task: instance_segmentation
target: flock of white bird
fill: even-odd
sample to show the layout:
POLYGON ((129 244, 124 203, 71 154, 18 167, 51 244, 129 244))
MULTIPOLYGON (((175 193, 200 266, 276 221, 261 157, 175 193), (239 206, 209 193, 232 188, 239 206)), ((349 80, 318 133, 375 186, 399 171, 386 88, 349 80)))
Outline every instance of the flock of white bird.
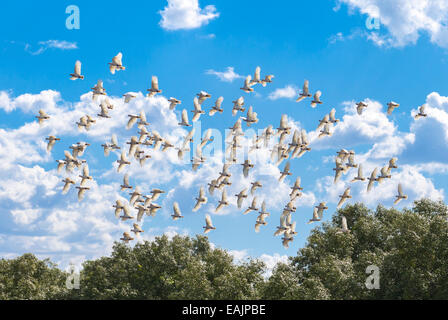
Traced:
MULTIPOLYGON (((285 159, 299 158, 311 150, 306 131, 295 130, 290 143, 285 142, 292 132, 288 124, 287 115, 283 114, 279 126, 275 131, 272 125, 265 128, 261 136, 254 136, 252 145, 249 152, 263 147, 268 148, 271 137, 278 136, 278 141, 271 150, 271 160, 278 165, 285 159)), ((163 152, 175 146, 156 131, 149 132, 145 113, 143 109, 139 114, 130 114, 126 128, 130 129, 137 123, 139 137, 133 135, 128 143, 129 149, 127 153, 123 150, 118 160, 118 173, 130 164, 133 157, 142 167, 146 160, 152 157, 141 147, 146 146, 163 152)), ((132 208, 137 209, 136 218, 137 222, 130 231, 137 235, 144 232, 139 224, 145 214, 152 216, 162 207, 155 202, 165 191, 154 187, 146 196, 138 186, 134 187, 130 184, 129 175, 125 173, 120 191, 131 190, 129 204, 117 199, 114 205, 115 216, 123 221, 135 219, 132 208)), ((242 121, 246 122, 247 126, 258 122, 258 116, 251 105, 245 117, 239 117, 233 126, 226 140, 228 144, 226 151, 229 155, 218 177, 208 184, 208 193, 213 194, 215 190, 221 190, 221 198, 218 202, 215 212, 230 204, 225 186, 231 185, 229 168, 237 163, 237 150, 242 147, 239 142, 244 133, 242 129, 242 121)), ((378 175, 378 168, 374 169, 368 178, 363 177, 362 164, 355 164, 355 152, 341 149, 335 159, 335 183, 352 168, 357 168, 357 175, 351 182, 362 182, 368 180, 367 193, 371 190, 375 182, 380 183, 391 178, 391 170, 397 168, 397 158, 392 158, 386 166, 382 167, 378 175)), ((81 201, 89 188, 86 184, 94 179, 89 174, 89 167, 85 160, 80 159, 90 144, 86 142, 79 142, 69 147, 72 151, 64 151, 65 159, 57 160, 59 173, 65 166, 67 173, 77 169, 81 169, 77 200, 81 201)), ((280 218, 280 223, 273 236, 283 235, 282 242, 287 249, 296 234, 296 222, 292 220, 292 213, 296 211, 295 201, 302 196, 301 178, 297 177, 289 195, 289 201, 284 208, 280 218)), ((268 224, 265 220, 270 214, 267 210, 265 201, 258 207, 256 190, 263 187, 261 181, 253 181, 250 190, 252 200, 243 213, 255 212, 259 213, 255 222, 255 232, 259 231, 261 226, 268 224)), ((109 113, 114 107, 108 98, 102 81, 98 80, 97 84, 92 88, 92 96, 94 101, 103 96, 99 104, 100 112, 97 116, 101 118, 111 118, 109 113)), ((260 67, 256 67, 253 80, 249 74, 240 89, 248 93, 254 91, 254 86, 260 84, 264 87, 273 80, 274 75, 267 75, 263 79, 260 74, 260 67)), ((193 171, 207 160, 202 154, 202 150, 208 142, 213 141, 211 129, 207 129, 191 161, 193 171)), ((331 127, 339 121, 335 116, 335 108, 318 123, 319 138, 332 135, 331 127)), ((203 102, 212 96, 202 90, 193 100, 192 121, 197 121, 205 112, 202 108, 203 102)), ((296 102, 311 98, 311 107, 315 108, 321 101, 321 91, 316 91, 313 96, 309 90, 309 82, 306 80, 296 102)), ((183 158, 185 152, 190 151, 190 144, 193 140, 194 128, 189 132, 180 146, 176 147, 179 159, 183 158)), ((315 208, 309 223, 322 221, 324 210, 328 209, 325 202, 320 202, 315 208)), ((89 115, 84 115, 76 123, 79 130, 88 130, 97 122, 89 115)), ((102 145, 105 156, 109 156, 111 150, 120 150, 116 135, 112 135, 110 141, 102 145)), ((125 69, 122 63, 122 54, 118 53, 109 64, 111 74, 125 69)), ((200 187, 193 213, 208 202, 205 187, 200 187)), ((157 77, 153 75, 147 97, 150 98, 161 92, 157 77)), ((233 101, 232 115, 236 116, 240 112, 245 112, 243 96, 233 101)), ((222 103, 224 99, 221 95, 209 111, 209 117, 218 113, 223 113, 222 103)), ((81 61, 76 61, 74 73, 70 74, 70 80, 85 79, 81 72, 81 61)), ((237 207, 241 209, 245 199, 249 197, 247 188, 234 195, 237 199, 237 207)), ((205 214, 204 234, 216 229, 209 214, 205 214)), ((178 126, 190 127, 187 110, 183 108, 178 126)), ((178 203, 174 201, 172 219, 177 220, 184 217, 178 203)), ((244 177, 249 178, 249 172, 254 166, 248 158, 242 164, 244 177)), ((279 182, 292 175, 288 161, 280 173, 279 182)), ((340 208, 346 200, 352 198, 349 186, 340 197, 337 207, 340 208)), ((74 180, 68 177, 63 180, 64 184, 62 192, 67 193, 72 185, 77 185, 74 180)), ((55 143, 61 139, 54 136, 48 136, 47 152, 51 152, 55 143)), ((398 184, 398 193, 394 204, 408 197, 403 192, 401 184, 398 184)), ((39 110, 38 120, 41 125, 50 118, 43 110, 39 110)), ((346 218, 342 216, 340 234, 349 232, 346 218)), ((366 102, 360 102, 355 105, 359 116, 368 105, 366 102)), ((172 97, 169 100, 171 111, 182 102, 172 97)), ((391 101, 386 112, 390 115, 399 104, 391 101)), ((123 95, 126 104, 137 96, 131 92, 123 95)), ((122 239, 126 243, 134 239, 129 232, 124 232, 122 239)), ((426 117, 425 107, 421 106, 415 118, 426 117)))

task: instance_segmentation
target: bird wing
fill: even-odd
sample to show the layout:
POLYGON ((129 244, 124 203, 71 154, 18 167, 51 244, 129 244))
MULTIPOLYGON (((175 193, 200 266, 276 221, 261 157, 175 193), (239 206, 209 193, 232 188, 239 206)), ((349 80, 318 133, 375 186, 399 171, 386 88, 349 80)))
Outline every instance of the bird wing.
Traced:
POLYGON ((303 90, 303 94, 306 95, 309 93, 309 81, 307 80, 304 81, 303 90))
POLYGON ((117 138, 116 134, 112 134, 111 140, 112 144, 115 144, 113 145, 118 146, 117 138))
POLYGON ((398 186, 398 192, 399 196, 403 196, 403 192, 401 183, 399 183, 398 186))
POLYGON ((130 117, 130 118, 126 126, 127 130, 128 129, 132 128, 135 123, 136 123, 137 119, 136 117, 130 117))
POLYGON ((151 88, 154 90, 159 90, 158 79, 158 77, 156 76, 152 76, 151 84, 151 88))
POLYGON ((259 82, 261 80, 260 77, 261 68, 258 65, 255 70, 254 77, 254 81, 259 82))
POLYGON ((341 222, 343 231, 344 230, 348 230, 347 221, 347 220, 345 216, 342 216, 342 220, 341 222))
POLYGON ((227 202, 227 193, 225 188, 222 193, 222 202, 227 202))
POLYGON ((201 111, 202 109, 197 97, 194 97, 193 101, 194 103, 194 110, 197 111, 201 111))
POLYGON ((304 130, 306 129, 302 129, 301 133, 302 141, 302 142, 304 145, 308 145, 309 144, 306 131, 304 130))
POLYGON ((127 172, 124 176, 123 181, 125 186, 130 186, 129 181, 129 175, 127 172))
POLYGON ((224 99, 225 98, 221 96, 216 100, 215 105, 217 108, 220 108, 222 103, 224 99))
POLYGON ((194 212, 198 210, 201 206, 201 202, 198 200, 195 205, 192 211, 194 212))
POLYGON ((376 168, 372 171, 371 175, 371 179, 375 179, 377 175, 378 168, 376 168))
POLYGON ((287 119, 287 115, 286 114, 282 114, 280 122, 280 128, 287 128, 288 123, 287 119))
POLYGON ((182 122, 185 124, 189 124, 187 110, 185 109, 183 109, 182 114, 182 122))
POLYGON ((122 54, 120 51, 116 56, 112 58, 112 61, 115 65, 120 66, 122 65, 122 54))
POLYGON ((78 59, 75 64, 74 74, 79 75, 81 75, 81 63, 78 59))
POLYGON ((210 215, 207 214, 205 217, 206 225, 207 227, 212 228, 213 228, 213 225, 212 220, 210 216, 210 215))
POLYGON ((334 107, 330 112, 329 117, 330 120, 333 121, 335 120, 335 113, 336 111, 334 107))
POLYGON ((247 88, 250 87, 251 79, 251 75, 248 75, 245 80, 245 84, 243 85, 247 88))
POLYGON ((177 216, 181 216, 181 212, 179 206, 177 202, 174 202, 173 205, 174 214, 177 216))
POLYGON ((257 202, 257 197, 255 196, 252 201, 252 205, 250 205, 254 208, 256 208, 257 202))

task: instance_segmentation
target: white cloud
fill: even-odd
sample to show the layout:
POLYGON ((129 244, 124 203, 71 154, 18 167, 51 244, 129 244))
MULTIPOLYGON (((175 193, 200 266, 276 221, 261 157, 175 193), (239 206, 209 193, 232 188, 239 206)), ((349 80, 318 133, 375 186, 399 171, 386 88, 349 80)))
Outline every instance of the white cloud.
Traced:
POLYGON ((209 23, 209 21, 219 17, 219 13, 214 5, 208 5, 202 9, 199 6, 198 0, 168 0, 168 4, 164 9, 159 12, 161 14, 162 18, 160 22, 161 27, 167 30, 193 29, 198 28, 209 23))
POLYGON ((61 40, 48 40, 46 41, 40 41, 38 44, 39 48, 37 50, 33 51, 32 51, 30 43, 25 45, 25 50, 29 52, 30 54, 34 55, 38 55, 44 52, 48 49, 69 50, 79 49, 76 42, 72 42, 61 40))
MULTIPOLYGON (((356 111, 356 106, 354 101, 343 103, 345 113, 337 124, 330 130, 334 133, 329 137, 318 138, 319 132, 315 131, 310 132, 310 138, 313 148, 317 149, 338 148, 344 148, 348 145, 354 146, 359 145, 376 143, 388 137, 396 136, 397 129, 393 122, 385 113, 382 106, 379 102, 365 98, 364 102, 368 104, 368 107, 364 109, 362 115, 358 115, 356 111)), ((340 112, 337 108, 336 117, 337 119, 340 112)))
MULTIPOLYGON (((408 199, 399 203, 397 207, 410 207, 413 201, 424 198, 428 198, 434 200, 444 200, 444 189, 437 189, 434 185, 432 179, 426 177, 420 172, 418 167, 407 165, 400 165, 397 170, 392 171, 391 178, 386 180, 379 184, 375 183, 373 189, 369 192, 366 191, 368 181, 351 183, 349 182, 356 174, 356 169, 353 169, 336 184, 333 183, 333 177, 330 176, 319 179, 318 184, 327 195, 327 199, 329 203, 337 204, 344 190, 349 186, 351 187, 351 194, 353 198, 348 200, 347 203, 361 202, 370 206, 374 206, 381 204, 388 206, 392 206, 395 199, 395 195, 398 194, 397 189, 398 183, 402 184, 404 193, 408 195, 408 199)), ((363 162, 364 175, 367 177, 375 167, 379 168, 387 164, 387 162, 363 162)))
POLYGON ((234 67, 227 67, 226 71, 221 72, 210 69, 206 71, 206 74, 214 75, 218 77, 221 81, 228 82, 232 82, 237 79, 244 78, 243 76, 238 74, 234 72, 234 67))
POLYGON ((363 14, 380 19, 381 24, 380 28, 387 28, 388 34, 380 34, 377 32, 370 33, 370 39, 380 46, 385 45, 395 47, 401 47, 410 44, 416 44, 422 33, 426 33, 429 37, 431 42, 436 44, 441 47, 448 48, 448 27, 446 24, 448 17, 448 2, 444 0, 397 0, 393 1, 383 0, 338 0, 342 3, 347 4, 352 11, 356 9, 363 14))
POLYGON ((267 254, 263 254, 257 259, 259 259, 264 262, 266 266, 266 270, 265 275, 266 277, 270 277, 275 266, 279 263, 287 263, 288 261, 288 256, 286 255, 281 255, 277 253, 276 253, 272 255, 267 254))
POLYGON ((283 88, 279 88, 269 94, 268 98, 271 100, 276 100, 282 98, 288 98, 288 99, 292 98, 296 96, 298 91, 296 87, 292 85, 287 85, 287 86, 283 88))
MULTIPOLYGON (((129 231, 129 223, 118 222, 113 215, 112 205, 116 199, 128 199, 129 195, 118 191, 123 174, 117 174, 115 161, 118 151, 107 158, 95 157, 93 152, 100 152, 98 144, 103 142, 113 133, 117 133, 120 146, 127 150, 126 142, 138 129, 124 130, 128 118, 124 115, 145 110, 151 130, 155 129, 177 146, 186 132, 177 125, 178 111, 169 111, 169 102, 162 95, 147 100, 140 91, 128 105, 119 97, 108 97, 115 106, 111 112, 112 119, 98 119, 89 132, 79 132, 74 123, 85 113, 95 116, 99 112, 98 102, 93 103, 91 93, 83 94, 78 101, 71 103, 63 100, 58 92, 47 90, 37 94, 26 94, 15 97, 6 92, 0 92, 0 108, 9 113, 23 113, 31 121, 17 128, 0 128, 0 179, 4 182, 0 188, 0 199, 7 214, 3 216, 0 237, 0 252, 22 252, 33 249, 40 255, 50 256, 57 261, 97 257, 109 253, 114 240, 124 231, 129 231), (62 151, 73 141, 81 140, 92 142, 85 155, 95 180, 82 203, 77 201, 75 188, 63 197, 60 192, 65 174, 56 173, 54 160, 63 157, 62 151), (46 154, 44 138, 52 133, 62 138, 50 155, 46 154), (42 128, 33 117, 41 107, 52 117, 42 128), (10 238, 12 229, 17 240, 11 248, 1 241, 10 238), (55 241, 51 245, 45 241, 55 241)), ((444 190, 437 187, 432 180, 424 176, 422 172, 437 173, 448 168, 446 161, 429 161, 410 163, 403 153, 412 151, 424 131, 428 131, 435 121, 442 128, 437 137, 440 143, 445 142, 448 125, 448 98, 432 92, 427 99, 428 118, 412 122, 410 132, 400 132, 390 117, 386 116, 382 104, 367 99, 369 106, 360 117, 356 114, 354 102, 347 102, 336 114, 342 121, 335 126, 333 137, 316 140, 314 131, 309 134, 313 150, 326 150, 341 147, 350 149, 361 144, 364 153, 357 154, 356 160, 365 164, 365 174, 375 166, 385 165, 390 156, 399 156, 399 170, 394 171, 393 178, 376 187, 371 196, 365 194, 365 184, 359 183, 353 187, 354 200, 359 199, 371 205, 379 203, 391 204, 399 181, 410 198, 399 205, 410 205, 411 200, 423 197, 443 198, 444 190)), ((169 192, 156 202, 163 206, 156 218, 145 217, 145 223, 161 218, 168 222, 174 199, 180 201, 182 213, 187 213, 194 206, 194 197, 200 188, 218 176, 223 164, 223 155, 219 145, 225 146, 220 133, 215 135, 217 150, 211 155, 204 151, 207 161, 196 172, 192 172, 188 156, 185 163, 179 161, 175 149, 162 154, 147 148, 152 157, 143 168, 135 161, 125 170, 130 173, 132 186, 139 185, 145 194, 156 186, 169 192)), ((243 177, 241 165, 235 165, 230 168, 232 185, 226 188, 229 196, 230 205, 221 211, 219 215, 240 215, 252 199, 250 195, 244 202, 242 210, 237 209, 234 195, 256 180, 260 180, 264 186, 256 191, 259 206, 264 199, 272 218, 288 201, 290 189, 297 175, 286 178, 281 184, 277 181, 285 162, 278 167, 271 163, 269 150, 278 141, 275 137, 268 147, 250 153, 249 157, 255 165, 247 179, 243 177)), ((316 203, 316 197, 334 204, 353 174, 353 170, 334 187, 331 177, 320 179, 314 191, 305 185, 306 190, 295 205, 309 207, 316 203)), ((177 221, 174 226, 165 226, 148 229, 138 240, 153 239, 157 231, 172 236, 176 234, 189 234, 188 229, 182 229, 177 221)), ((210 201, 197 214, 213 212, 221 192, 216 191, 214 195, 206 194, 210 201)), ((252 134, 260 132, 255 129, 241 139, 240 143, 246 151, 252 144, 252 134)), ((192 150, 199 141, 203 131, 198 120, 192 150)), ((288 117, 288 124, 292 127, 291 134, 302 127, 300 123, 288 117)), ((264 259, 272 264, 284 256, 275 255, 264 259)), ((246 251, 233 252, 242 258, 246 251)), ((77 172, 70 176, 78 181, 77 172)), ((276 127, 277 119, 270 122, 276 127)), ((241 163, 243 155, 239 153, 241 163)))

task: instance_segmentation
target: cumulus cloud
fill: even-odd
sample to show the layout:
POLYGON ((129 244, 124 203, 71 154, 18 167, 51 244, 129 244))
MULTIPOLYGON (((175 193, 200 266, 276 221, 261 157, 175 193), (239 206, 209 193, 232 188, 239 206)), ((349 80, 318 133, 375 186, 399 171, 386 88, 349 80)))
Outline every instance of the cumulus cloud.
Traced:
POLYGON ((220 71, 216 71, 212 69, 207 70, 205 74, 214 75, 220 80, 224 82, 230 82, 230 83, 237 79, 244 78, 243 76, 236 73, 235 74, 234 67, 227 67, 225 71, 221 72, 220 71))
POLYGON ((286 87, 282 88, 278 88, 274 91, 269 94, 268 98, 271 100, 276 100, 282 98, 286 98, 290 99, 296 96, 298 91, 296 87, 292 85, 287 85, 286 87))
MULTIPOLYGON (((320 132, 316 131, 310 132, 310 138, 313 148, 318 149, 335 148, 342 147, 345 145, 349 145, 353 146, 370 144, 375 143, 389 137, 393 137, 397 132, 397 128, 393 122, 385 113, 382 104, 377 101, 366 99, 363 101, 369 105, 363 112, 361 116, 356 113, 356 106, 354 101, 342 103, 344 114, 338 123, 331 129, 333 133, 330 137, 317 138, 320 132)), ((336 108, 336 119, 342 110, 336 108)))
MULTIPOLYGON (((106 254, 122 232, 129 231, 130 225, 116 220, 112 207, 117 198, 127 202, 129 192, 120 192, 119 187, 124 173, 116 173, 116 160, 120 152, 114 152, 107 158, 103 158, 100 143, 106 142, 112 133, 116 133, 121 147, 127 151, 130 136, 136 135, 137 128, 126 130, 127 114, 137 114, 144 109, 150 123, 149 129, 157 131, 177 147, 188 132, 177 125, 178 111, 169 111, 169 102, 161 95, 147 100, 140 91, 136 98, 126 105, 121 98, 110 96, 114 109, 110 111, 112 119, 100 119, 95 116, 99 112, 98 102, 93 103, 91 93, 83 94, 77 102, 66 102, 57 91, 47 90, 37 94, 25 94, 14 97, 9 92, 0 92, 0 109, 9 114, 21 113, 27 116, 27 122, 17 127, 0 129, 0 177, 4 183, 0 187, 0 196, 3 206, 0 228, 0 251, 7 255, 32 250, 42 256, 50 256, 57 261, 77 261, 106 254), (89 184, 91 188, 82 202, 78 202, 74 187, 67 195, 61 196, 62 180, 68 173, 56 173, 54 160, 63 158, 63 152, 70 144, 82 140, 91 142, 84 157, 88 161, 94 180, 89 184), (74 123, 84 114, 89 114, 98 119, 89 131, 79 131, 74 123), (46 154, 44 138, 51 134, 62 137, 51 154, 46 154), (41 128, 33 117, 41 107, 51 116, 50 120, 41 128), (14 246, 6 245, 14 240, 14 246)), ((314 150, 320 150, 333 162, 327 151, 340 147, 362 151, 357 154, 356 161, 364 164, 365 175, 375 167, 385 165, 390 157, 399 156, 399 169, 393 172, 393 177, 375 188, 369 195, 365 193, 365 183, 355 183, 352 192, 355 199, 373 206, 380 202, 388 205, 392 203, 399 181, 410 198, 399 205, 408 205, 410 200, 426 197, 437 199, 444 198, 444 192, 432 179, 425 177, 423 173, 433 174, 448 170, 448 161, 430 155, 423 161, 410 161, 405 153, 414 154, 422 135, 437 123, 441 131, 437 133, 440 144, 445 142, 448 125, 447 114, 448 98, 432 92, 426 100, 428 117, 411 121, 410 132, 402 132, 385 113, 384 107, 377 101, 365 99, 369 106, 360 117, 356 112, 354 102, 346 102, 336 112, 341 121, 333 128, 333 137, 317 139, 315 131, 308 133, 314 150)), ((218 177, 223 164, 226 144, 220 131, 213 129, 214 140, 203 149, 207 160, 195 173, 191 169, 190 157, 185 156, 185 161, 180 161, 174 149, 164 153, 147 148, 152 157, 142 168, 134 159, 126 171, 130 174, 132 186, 140 186, 145 195, 155 186, 168 192, 157 201, 162 207, 156 218, 145 217, 143 223, 145 232, 138 240, 152 240, 157 232, 169 235, 197 233, 198 229, 190 230, 176 223, 171 225, 170 216, 174 200, 179 201, 185 214, 194 206, 194 197, 201 186, 207 188, 207 183, 218 177)), ((299 172, 279 183, 278 178, 285 161, 278 167, 271 162, 271 150, 278 141, 278 136, 272 138, 269 146, 247 153, 253 143, 252 137, 262 132, 248 127, 240 142, 242 149, 237 155, 239 164, 247 157, 255 164, 247 179, 243 176, 241 164, 230 167, 232 185, 226 188, 230 205, 222 210, 219 215, 241 216, 241 210, 237 209, 235 195, 258 179, 264 185, 254 193, 258 198, 258 206, 264 199, 270 214, 278 213, 289 200, 290 188, 299 172)), ((335 186, 332 181, 330 163, 326 162, 319 169, 319 174, 329 176, 317 180, 314 189, 306 185, 304 195, 297 200, 296 206, 311 207, 320 199, 335 204, 355 172, 351 171, 335 186)), ((213 195, 207 194, 209 201, 196 215, 203 222, 203 213, 213 213, 221 193, 218 189, 213 195)), ((195 133, 191 151, 199 144, 204 131, 199 121, 194 123, 195 133)), ((290 141, 294 130, 301 130, 301 124, 288 116, 288 125, 293 129, 286 141, 290 141)), ((272 265, 284 256, 263 257, 272 265)), ((250 194, 243 204, 243 210, 253 201, 250 194)), ((236 255, 243 257, 245 248, 235 248, 236 255)), ((78 171, 68 175, 79 182, 78 171)))
POLYGON ((448 3, 444 0, 398 0, 394 1, 380 0, 339 0, 340 3, 344 3, 348 5, 351 11, 357 10, 361 13, 380 20, 381 24, 380 28, 386 28, 388 33, 378 32, 371 32, 368 38, 380 46, 402 47, 411 44, 415 44, 423 33, 428 35, 431 42, 439 46, 446 48, 448 47, 448 27, 445 23, 448 17, 448 3))
POLYGON ((208 5, 201 9, 198 0, 168 0, 168 4, 164 9, 159 12, 162 18, 160 24, 163 29, 169 30, 192 29, 198 28, 209 23, 210 21, 219 17, 219 13, 214 5, 208 5))

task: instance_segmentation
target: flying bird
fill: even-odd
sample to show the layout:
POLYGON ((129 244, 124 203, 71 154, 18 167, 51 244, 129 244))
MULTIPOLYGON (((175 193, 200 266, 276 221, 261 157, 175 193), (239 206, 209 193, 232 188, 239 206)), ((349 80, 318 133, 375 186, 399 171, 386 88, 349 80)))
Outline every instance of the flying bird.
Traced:
POLYGON ((60 141, 60 138, 56 138, 55 136, 51 135, 44 140, 47 140, 48 142, 47 147, 46 149, 49 154, 52 150, 56 142, 56 141, 60 141))
POLYGON ((123 178, 123 183, 124 184, 120 185, 121 191, 123 191, 127 189, 131 189, 134 188, 130 185, 129 180, 129 175, 130 174, 126 173, 123 178))
POLYGON ((261 182, 257 181, 251 183, 252 186, 250 190, 252 196, 253 194, 254 196, 254 194, 256 190, 257 189, 262 187, 262 186, 261 182))
POLYGON ((388 115, 391 115, 394 109, 398 107, 399 107, 400 104, 397 103, 393 101, 392 101, 387 104, 388 107, 387 112, 388 115))
POLYGON ((389 160, 388 169, 388 171, 391 171, 391 169, 397 169, 398 167, 399 166, 395 163, 399 160, 398 159, 397 157, 394 157, 389 160))
POLYGON ((199 191, 199 196, 196 198, 195 198, 197 202, 196 203, 192 211, 195 212, 200 209, 201 206, 207 203, 208 199, 206 196, 205 191, 205 190, 202 186, 199 191))
POLYGON ((106 91, 103 86, 103 82, 102 80, 98 80, 96 85, 92 88, 92 98, 94 101, 96 100, 98 96, 105 95, 106 95, 106 91))
POLYGON ((75 188, 78 189, 78 201, 82 201, 87 190, 91 190, 90 189, 89 187, 84 187, 80 186, 75 188))
POLYGON ((125 151, 122 151, 120 158, 120 159, 116 161, 119 165, 118 164, 117 171, 118 173, 122 171, 122 169, 126 166, 124 165, 129 165, 131 164, 130 161, 127 160, 125 153, 125 151))
POLYGON ((366 178, 363 176, 363 172, 362 165, 361 163, 358 167, 358 173, 356 177, 355 176, 353 180, 350 181, 352 182, 361 181, 365 181, 366 178))
POLYGON ((211 98, 211 95, 208 93, 204 91, 200 91, 197 95, 199 104, 202 104, 206 99, 211 98))
POLYGON ((290 189, 292 190, 290 194, 290 198, 294 198, 304 189, 301 186, 301 177, 297 177, 295 182, 292 188, 290 189))
POLYGON ((138 224, 134 223, 133 225, 133 229, 131 229, 131 233, 132 231, 135 235, 139 235, 139 234, 144 232, 140 226, 138 224))
POLYGON ((358 115, 362 115, 364 109, 368 107, 368 104, 367 104, 363 102, 360 102, 356 103, 356 108, 358 115))
POLYGON ((262 214, 260 214, 257 218, 256 222, 255 223, 255 232, 259 233, 258 232, 260 231, 260 227, 263 225, 267 225, 267 222, 265 220, 266 215, 262 214))
POLYGON ((320 100, 321 94, 322 94, 320 90, 318 90, 314 95, 314 97, 311 103, 311 107, 314 108, 315 108, 317 104, 322 104, 322 101, 320 100))
POLYGON ((242 165, 243 167, 243 174, 245 178, 247 178, 249 174, 249 170, 255 166, 252 164, 251 164, 250 160, 246 159, 242 165))
POLYGON ((189 127, 193 125, 190 125, 189 123, 187 111, 188 110, 184 109, 182 111, 181 122, 177 123, 179 124, 177 125, 189 127))
POLYGON ((351 231, 348 229, 347 220, 346 218, 343 214, 341 217, 341 229, 336 232, 337 233, 348 233, 351 231))
POLYGON ((209 110, 209 115, 212 116, 217 112, 222 113, 223 113, 223 108, 221 106, 224 99, 222 96, 218 98, 215 103, 212 107, 210 111, 209 110))
POLYGON ((308 224, 314 223, 312 222, 317 222, 321 221, 321 219, 318 212, 318 208, 316 206, 313 211, 313 215, 312 220, 311 218, 308 222, 308 224))
POLYGON ((327 123, 323 126, 325 127, 321 130, 319 135, 318 138, 320 138, 324 136, 331 136, 332 134, 332 133, 330 129, 330 123, 327 123))
POLYGON ((244 200, 245 199, 248 197, 247 192, 247 188, 245 188, 239 193, 235 195, 237 198, 237 205, 239 209, 241 208, 244 200))
MULTIPOLYGON (((201 105, 199 102, 198 98, 195 97, 193 101, 194 103, 194 110, 191 111, 194 115, 192 119, 193 123, 194 122, 200 119, 201 114, 205 114, 205 112, 206 111, 202 110, 201 105)), ((186 122, 187 124, 188 122, 188 118, 186 122)))
POLYGON ((426 106, 424 105, 423 105, 419 107, 419 109, 418 113, 414 116, 415 120, 416 120, 422 117, 427 117, 427 113, 426 115, 425 110, 426 106))
POLYGON ((402 186, 400 182, 398 185, 398 195, 396 195, 396 200, 394 201, 394 205, 398 204, 401 200, 406 199, 409 197, 403 193, 402 186))
POLYGON ((211 230, 215 230, 216 229, 213 225, 210 215, 206 214, 208 215, 205 216, 206 226, 202 228, 204 228, 204 234, 205 234, 211 231, 211 230))
POLYGON ((245 110, 245 108, 243 108, 244 104, 244 97, 240 96, 237 100, 232 101, 233 104, 232 115, 235 116, 237 115, 238 111, 244 112, 245 110))
POLYGON ((181 218, 184 218, 181 213, 178 202, 174 202, 173 205, 173 214, 171 215, 173 220, 175 220, 173 221, 177 220, 181 218))
POLYGON ((305 79, 302 91, 299 95, 299 96, 296 100, 296 102, 299 102, 306 98, 313 96, 309 93, 309 81, 305 79))
POLYGON ((152 76, 151 83, 151 88, 146 90, 148 91, 147 97, 154 97, 157 93, 161 93, 163 91, 159 89, 158 81, 158 77, 156 76, 152 76))
POLYGON ((367 192, 369 192, 372 188, 374 184, 375 181, 378 181, 377 174, 378 168, 375 168, 372 172, 370 177, 367 178, 369 181, 367 188, 367 192))
POLYGON ((68 193, 69 189, 72 184, 75 185, 75 181, 70 178, 68 178, 68 177, 61 181, 64 182, 64 186, 62 190, 62 194, 64 194, 68 193))
POLYGON ((244 86, 240 88, 242 90, 248 93, 251 92, 255 91, 254 90, 251 86, 252 86, 251 81, 251 75, 248 75, 245 80, 244 85, 244 86))
POLYGON ((254 77, 250 82, 250 86, 251 84, 252 86, 259 83, 262 83, 261 76, 260 77, 261 69, 258 65, 255 70, 254 77))
POLYGON ((253 199, 251 205, 242 213, 245 215, 251 211, 258 211, 257 204, 257 198, 256 195, 253 199))
POLYGON ((111 74, 115 74, 115 71, 125 70, 125 68, 122 64, 122 54, 120 51, 116 56, 112 58, 112 62, 110 63, 108 63, 111 74))
POLYGON ((84 75, 81 75, 81 63, 78 59, 75 63, 75 65, 74 72, 70 74, 70 80, 75 80, 79 79, 83 80, 84 79, 84 75))
POLYGON ((347 188, 346 189, 343 194, 339 196, 340 198, 340 200, 337 205, 337 208, 340 208, 347 199, 352 198, 352 196, 350 194, 350 190, 351 188, 349 187, 347 188))
POLYGON ((137 96, 136 94, 132 92, 127 92, 129 93, 123 94, 124 100, 125 103, 129 103, 131 100, 136 98, 137 96))
POLYGON ((46 112, 41 109, 39 111, 39 115, 35 117, 39 120, 38 121, 39 125, 42 126, 44 122, 45 121, 46 121, 50 119, 50 116, 45 113, 46 112))
POLYGON ((81 177, 80 187, 84 187, 88 180, 93 180, 92 176, 89 175, 89 168, 87 162, 83 167, 82 171, 82 175, 79 175, 79 177, 81 177))
POLYGON ((329 209, 328 208, 326 205, 326 202, 320 202, 318 206, 314 207, 318 210, 318 214, 321 219, 323 216, 324 209, 325 210, 329 209))
POLYGON ((174 110, 177 105, 182 103, 181 102, 181 101, 175 98, 171 97, 167 100, 170 102, 169 108, 170 110, 174 110))
POLYGON ((220 211, 223 207, 229 205, 229 202, 228 202, 226 189, 224 189, 222 193, 222 196, 216 209, 215 210, 216 213, 220 211))
POLYGON ((134 238, 132 238, 128 232, 124 232, 123 235, 123 237, 119 239, 126 243, 128 243, 130 241, 134 240, 134 238))
POLYGON ((288 161, 285 166, 283 170, 279 173, 281 174, 278 180, 280 182, 281 182, 286 178, 284 177, 289 176, 293 174, 289 171, 290 169, 290 162, 288 161))
POLYGON ((264 79, 261 80, 261 84, 264 88, 265 87, 267 83, 271 83, 273 82, 272 80, 274 77, 274 75, 270 74, 272 75, 266 75, 264 79))

